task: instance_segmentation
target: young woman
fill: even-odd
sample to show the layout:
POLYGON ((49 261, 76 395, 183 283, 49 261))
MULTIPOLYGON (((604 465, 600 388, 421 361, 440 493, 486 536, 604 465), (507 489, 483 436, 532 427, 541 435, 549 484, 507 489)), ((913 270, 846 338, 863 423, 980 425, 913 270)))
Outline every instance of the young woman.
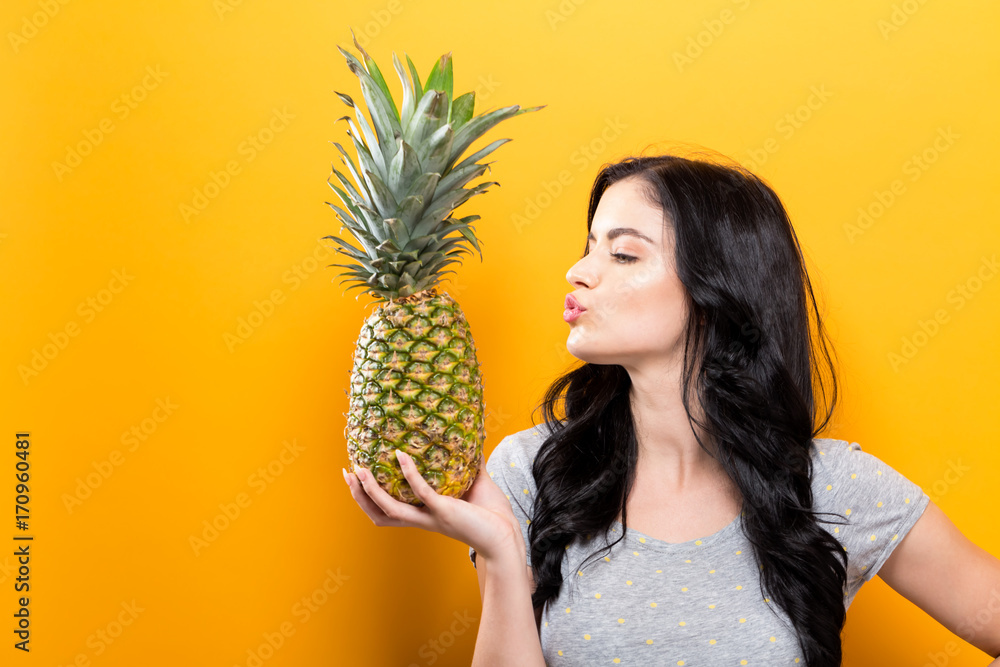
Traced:
POLYGON ((587 220, 588 236, 583 256, 566 274, 574 290, 566 298, 567 350, 585 364, 556 379, 543 400, 544 424, 503 438, 467 495, 459 500, 434 493, 405 455, 399 458, 407 480, 424 505, 420 508, 395 501, 362 469, 345 476, 354 498, 377 526, 416 526, 469 544, 484 604, 473 665, 840 665, 845 612, 862 584, 876 575, 951 630, 992 656, 1000 656, 1000 561, 968 540, 918 486, 855 443, 818 437, 836 405, 836 378, 798 241, 780 199, 765 183, 742 168, 668 155, 625 159, 604 167, 593 184, 587 220), (816 407, 814 389, 829 405, 816 407))

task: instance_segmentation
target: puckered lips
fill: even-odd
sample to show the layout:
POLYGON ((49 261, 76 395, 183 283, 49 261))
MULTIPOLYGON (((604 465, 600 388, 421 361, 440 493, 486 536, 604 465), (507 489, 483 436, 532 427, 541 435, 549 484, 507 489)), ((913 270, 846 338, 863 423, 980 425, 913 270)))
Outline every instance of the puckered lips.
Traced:
POLYGON ((586 310, 576 299, 572 294, 567 294, 565 300, 563 317, 566 322, 571 322, 581 315, 586 310))

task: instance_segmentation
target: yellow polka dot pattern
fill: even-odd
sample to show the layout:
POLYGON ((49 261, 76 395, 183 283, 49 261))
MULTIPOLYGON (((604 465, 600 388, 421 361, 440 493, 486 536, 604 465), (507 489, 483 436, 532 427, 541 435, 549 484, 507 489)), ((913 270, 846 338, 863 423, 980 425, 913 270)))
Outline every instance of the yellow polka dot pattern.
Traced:
MULTIPOLYGON (((711 636, 708 625, 702 627, 700 614, 705 613, 703 603, 720 622, 731 625, 736 620, 742 634, 757 632, 757 624, 768 623, 755 616, 756 609, 747 605, 760 604, 761 598, 768 606, 774 603, 768 598, 727 595, 724 590, 742 591, 747 583, 744 570, 753 560, 753 551, 749 551, 748 560, 734 557, 743 555, 744 549, 728 549, 730 542, 705 538, 683 543, 683 548, 670 542, 670 550, 692 549, 697 546, 699 568, 686 570, 683 576, 679 570, 645 568, 643 561, 658 564, 671 559, 665 553, 662 542, 654 538, 629 531, 623 542, 633 547, 629 550, 636 559, 612 559, 619 551, 612 545, 612 554, 603 557, 604 563, 614 563, 616 568, 629 568, 630 579, 620 578, 609 571, 601 575, 602 567, 585 577, 581 569, 577 572, 586 593, 581 604, 601 605, 602 609, 625 614, 617 619, 614 642, 620 642, 622 637, 629 637, 628 632, 659 628, 662 633, 664 627, 684 628, 683 633, 711 646, 737 646, 746 639, 729 642, 727 636, 711 636), (650 618, 632 619, 626 624, 630 611, 627 600, 641 592, 643 598, 647 595, 658 601, 645 601, 650 618), (622 580, 629 591, 624 601, 616 599, 613 588, 622 588, 622 580), (727 584, 716 588, 700 589, 697 585, 713 582, 713 586, 723 581, 727 584), (653 571, 659 576, 668 571, 668 578, 648 579, 653 571), (676 617, 663 619, 663 614, 672 615, 681 612, 683 620, 676 617), (599 592, 591 588, 586 592, 588 582, 592 587, 596 582, 600 587, 599 592), (705 596, 718 598, 710 604, 705 596), (666 605, 662 611, 658 609, 660 602, 666 605), (715 575, 709 580, 704 580, 705 575, 715 575), (660 620, 653 622, 652 613, 660 620), (680 583, 675 578, 685 577, 680 583), (701 569, 704 565, 713 569, 701 569)), ((817 477, 823 473, 832 479, 824 479, 816 488, 825 488, 828 494, 816 494, 816 511, 840 512, 850 520, 843 525, 844 531, 836 524, 831 531, 842 544, 845 551, 850 547, 856 586, 844 589, 845 605, 849 595, 860 587, 861 575, 875 564, 876 554, 885 553, 884 544, 898 540, 901 533, 890 530, 902 524, 902 517, 913 515, 910 508, 902 509, 915 499, 922 503, 926 499, 911 488, 907 488, 909 497, 901 497, 898 477, 884 474, 882 469, 875 470, 870 459, 853 459, 856 451, 845 448, 830 452, 820 451, 819 455, 827 458, 826 462, 815 461, 814 472, 817 477), (872 497, 873 487, 869 489, 864 485, 877 483, 880 497, 872 497), (841 466, 835 478, 831 474, 831 465, 841 466), (844 479, 858 480, 854 483, 844 483, 844 479), (877 525, 878 530, 870 530, 877 525)), ((585 641, 593 645, 592 650, 610 648, 612 640, 602 634, 584 609, 571 616, 571 608, 566 605, 564 620, 555 622, 551 630, 549 621, 544 621, 545 633, 557 632, 556 637, 560 636, 560 624, 571 627, 575 616, 578 624, 583 618, 590 627, 579 628, 579 634, 573 633, 577 642, 585 641)), ((516 513, 520 507, 511 496, 519 487, 526 501, 533 497, 532 480, 524 478, 521 472, 508 474, 502 469, 495 469, 488 472, 504 492, 516 513)), ((652 664, 648 661, 670 660, 670 664, 685 665, 692 657, 666 654, 642 658, 617 652, 603 659, 613 658, 614 664, 652 664)), ((655 636, 635 637, 631 640, 650 646, 660 643, 659 650, 669 650, 671 639, 667 634, 661 637, 650 631, 655 636)), ((760 632, 774 647, 776 654, 789 645, 787 634, 760 632)), ((740 665, 748 665, 751 659, 758 665, 758 655, 734 656, 740 665)), ((677 567, 680 563, 693 564, 695 551, 690 551, 692 557, 664 563, 677 567)), ((571 657, 573 661, 587 662, 592 654, 582 653, 571 657)), ((555 653, 564 657, 564 650, 572 647, 563 646, 555 653)), ((522 527, 532 522, 521 515, 522 527)), ((724 647, 713 651, 727 655, 724 647)), ((799 656, 793 660, 797 665, 803 661, 799 656)), ((515 462, 509 461, 509 468, 517 468, 515 462)), ((769 628, 772 632, 780 628, 776 625, 769 628)), ((786 660, 794 655, 783 654, 786 660)), ((581 541, 574 541, 573 545, 579 545, 581 541)), ((587 542, 593 536, 587 534, 587 542)), ((546 646, 550 640, 543 639, 546 646)))

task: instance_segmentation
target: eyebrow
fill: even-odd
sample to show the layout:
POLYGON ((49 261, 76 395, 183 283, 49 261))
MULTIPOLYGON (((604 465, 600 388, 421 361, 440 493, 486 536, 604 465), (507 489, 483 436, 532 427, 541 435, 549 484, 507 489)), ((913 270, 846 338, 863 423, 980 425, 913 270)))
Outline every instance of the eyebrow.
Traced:
MULTIPOLYGON (((655 243, 652 239, 633 228, 621 227, 610 229, 607 235, 608 240, 613 240, 618 237, 623 235, 632 236, 643 240, 650 244, 655 245, 655 243)), ((587 238, 588 243, 596 240, 592 231, 587 238)))

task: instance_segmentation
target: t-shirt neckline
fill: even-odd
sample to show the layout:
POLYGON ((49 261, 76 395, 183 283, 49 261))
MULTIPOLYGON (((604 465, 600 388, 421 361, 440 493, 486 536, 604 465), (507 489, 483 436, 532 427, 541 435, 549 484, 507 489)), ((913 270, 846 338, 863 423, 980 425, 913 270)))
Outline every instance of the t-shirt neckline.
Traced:
MULTIPOLYGON (((724 538, 730 533, 738 529, 743 515, 742 510, 728 525, 712 534, 707 536, 678 543, 666 542, 640 532, 629 526, 625 539, 632 543, 667 551, 680 551, 702 549, 724 538)), ((624 526, 616 520, 612 524, 615 532, 620 532, 624 526)))

